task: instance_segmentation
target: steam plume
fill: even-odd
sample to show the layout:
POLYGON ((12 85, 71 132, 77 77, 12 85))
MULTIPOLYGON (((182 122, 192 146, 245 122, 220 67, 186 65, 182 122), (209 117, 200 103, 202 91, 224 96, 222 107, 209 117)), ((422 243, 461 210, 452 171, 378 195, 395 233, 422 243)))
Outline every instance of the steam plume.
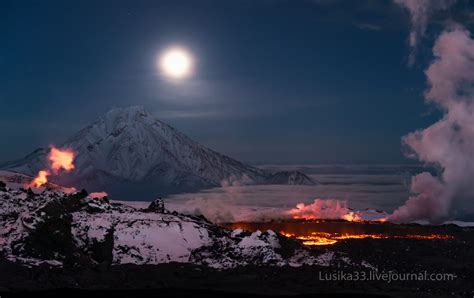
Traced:
POLYGON ((435 223, 440 222, 456 212, 456 207, 461 205, 465 206, 474 206, 474 160, 473 156, 474 150, 474 42, 468 31, 459 27, 444 31, 436 40, 433 50, 435 60, 425 72, 427 77, 429 88, 425 94, 426 101, 437 104, 445 113, 442 119, 428 128, 410 133, 401 141, 414 151, 409 156, 439 167, 441 171, 439 177, 433 176, 429 173, 422 173, 412 178, 412 192, 416 194, 390 216, 388 220, 402 222, 418 219, 425 219, 435 223))
POLYGON ((417 50, 417 48, 419 41, 425 34, 429 18, 433 13, 440 10, 444 10, 456 2, 456 0, 394 0, 395 3, 408 10, 410 14, 411 20, 411 29, 408 40, 411 48, 408 64, 413 65, 415 61, 417 50))

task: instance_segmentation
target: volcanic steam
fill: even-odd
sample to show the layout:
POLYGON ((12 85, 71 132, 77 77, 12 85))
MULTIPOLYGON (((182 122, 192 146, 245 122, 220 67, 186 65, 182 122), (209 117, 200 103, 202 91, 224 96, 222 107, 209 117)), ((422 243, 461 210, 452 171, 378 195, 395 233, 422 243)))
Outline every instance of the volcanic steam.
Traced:
POLYGON ((410 65, 414 65, 417 52, 418 45, 420 41, 425 34, 428 25, 429 17, 438 11, 446 10, 457 1, 455 0, 394 0, 395 3, 408 10, 410 14, 411 22, 411 29, 410 34, 408 40, 410 47, 410 53, 408 63, 410 65))
POLYGON ((324 200, 322 199, 315 199, 312 204, 305 205, 304 203, 300 203, 296 205, 296 208, 289 210, 288 213, 290 215, 295 219, 304 219, 308 220, 317 219, 343 219, 349 221, 362 221, 359 215, 349 209, 346 201, 343 201, 331 199, 324 200))
POLYGON ((409 156, 438 167, 441 171, 437 177, 425 172, 412 178, 411 190, 415 195, 411 196, 405 204, 397 209, 388 219, 397 222, 405 222, 420 219, 428 220, 436 224, 453 215, 463 215, 473 212, 474 185, 472 181, 474 174, 474 41, 470 36, 470 32, 458 26, 442 33, 436 41, 433 50, 435 59, 425 72, 430 87, 425 94, 426 101, 436 104, 444 113, 442 119, 426 129, 413 132, 404 137, 402 142, 412 150, 409 156), (462 211, 455 208, 460 205, 464 206, 462 211))

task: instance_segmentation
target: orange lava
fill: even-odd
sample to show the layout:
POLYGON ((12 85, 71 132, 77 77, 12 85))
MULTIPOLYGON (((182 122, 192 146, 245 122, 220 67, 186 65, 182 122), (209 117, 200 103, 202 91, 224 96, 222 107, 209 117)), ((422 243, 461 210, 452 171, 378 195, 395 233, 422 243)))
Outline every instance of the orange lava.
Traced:
POLYGON ((449 240, 454 238, 448 235, 442 234, 414 235, 410 234, 406 235, 395 235, 373 234, 341 234, 337 233, 317 232, 312 232, 306 235, 298 235, 291 233, 287 233, 283 231, 280 231, 280 235, 281 234, 287 237, 296 239, 301 240, 303 244, 311 246, 322 245, 331 245, 336 243, 341 240, 356 239, 384 239, 395 238, 414 239, 437 240, 449 240))
POLYGON ((61 150, 52 146, 50 150, 50 152, 48 158, 51 163, 51 169, 57 174, 60 169, 64 169, 65 171, 69 171, 73 169, 75 167, 73 163, 74 157, 74 153, 72 150, 68 149, 61 150))
POLYGON ((40 170, 36 178, 31 182, 31 185, 36 187, 37 188, 41 187, 42 186, 48 182, 47 177, 49 174, 49 172, 44 170, 40 170))

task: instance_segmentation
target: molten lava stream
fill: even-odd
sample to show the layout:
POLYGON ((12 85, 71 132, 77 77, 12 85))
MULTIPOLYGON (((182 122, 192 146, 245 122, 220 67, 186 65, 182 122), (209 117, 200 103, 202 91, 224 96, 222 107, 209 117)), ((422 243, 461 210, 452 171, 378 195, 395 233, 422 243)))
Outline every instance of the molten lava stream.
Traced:
POLYGON ((340 240, 357 239, 390 239, 388 238, 397 239, 409 239, 432 240, 450 240, 454 238, 454 237, 448 235, 442 234, 416 235, 418 234, 398 235, 370 234, 341 234, 337 233, 315 232, 311 232, 306 235, 296 235, 291 233, 287 233, 284 231, 280 231, 280 235, 281 234, 287 237, 296 239, 301 240, 303 244, 311 246, 316 245, 331 245, 336 243, 340 240))
POLYGON ((287 221, 261 222, 243 222, 224 224, 224 227, 230 229, 240 229, 253 232, 258 230, 262 231, 269 230, 277 231, 284 236, 301 241, 304 245, 313 246, 332 245, 342 241, 362 239, 407 239, 430 240, 451 240, 455 237, 445 234, 435 234, 421 227, 409 227, 389 224, 385 224, 380 222, 352 222, 337 220, 296 220, 292 219, 287 221))
POLYGON ((300 235, 298 236, 294 234, 283 232, 285 231, 280 231, 279 233, 287 237, 296 239, 301 240, 303 244, 312 246, 313 245, 329 245, 334 244, 338 241, 330 238, 330 234, 328 233, 321 232, 319 233, 313 232, 309 235, 300 235))

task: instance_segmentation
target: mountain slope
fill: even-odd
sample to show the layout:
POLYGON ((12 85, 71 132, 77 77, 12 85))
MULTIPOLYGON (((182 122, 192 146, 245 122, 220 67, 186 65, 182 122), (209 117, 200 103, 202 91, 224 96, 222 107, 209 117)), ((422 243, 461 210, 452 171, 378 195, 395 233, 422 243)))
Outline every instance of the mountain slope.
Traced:
MULTIPOLYGON (((131 107, 124 109, 113 109, 87 127, 83 129, 64 142, 60 147, 73 149, 76 154, 75 168, 71 173, 57 177, 51 177, 53 182, 93 190, 106 191, 112 195, 133 195, 137 198, 150 197, 151 193, 159 191, 160 194, 194 190, 207 187, 219 186, 223 182, 234 184, 257 184, 272 183, 270 174, 260 169, 245 164, 207 148, 194 141, 175 129, 152 116, 143 107, 131 107)), ((47 150, 40 148, 22 159, 4 164, 0 168, 34 176, 40 170, 46 168, 47 150)), ((300 179, 306 183, 312 180, 308 179, 300 179)))

